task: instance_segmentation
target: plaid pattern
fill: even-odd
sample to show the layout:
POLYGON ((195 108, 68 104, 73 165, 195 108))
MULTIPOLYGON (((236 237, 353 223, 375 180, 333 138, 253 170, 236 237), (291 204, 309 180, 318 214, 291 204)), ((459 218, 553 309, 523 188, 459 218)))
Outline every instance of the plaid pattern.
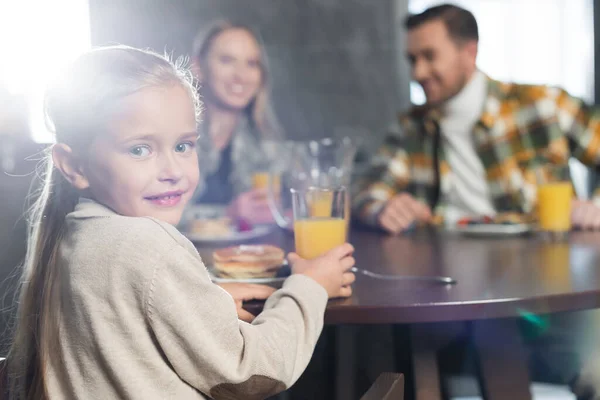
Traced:
MULTIPOLYGON (((548 181, 569 178, 568 160, 572 155, 590 167, 600 165, 600 113, 559 88, 502 83, 488 78, 488 93, 482 114, 472 131, 476 151, 484 166, 493 204, 497 212, 515 212, 526 215, 533 211, 536 203, 536 183, 543 180, 548 181)), ((366 173, 356 185, 357 191, 353 197, 354 215, 367 224, 375 225, 378 214, 386 202, 396 194, 405 191, 431 206, 439 223, 445 206, 442 194, 452 183, 452 173, 445 158, 443 146, 438 146, 440 135, 439 121, 441 116, 437 110, 417 107, 407 114, 399 116, 400 133, 389 135, 366 173)))

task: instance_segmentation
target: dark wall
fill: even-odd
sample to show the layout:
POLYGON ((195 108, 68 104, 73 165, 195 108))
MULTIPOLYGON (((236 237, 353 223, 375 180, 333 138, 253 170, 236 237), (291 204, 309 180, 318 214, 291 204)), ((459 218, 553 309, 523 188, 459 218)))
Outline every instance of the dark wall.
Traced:
POLYGON ((408 82, 405 65, 398 66, 398 51, 396 19, 404 15, 407 9, 407 0, 187 0, 161 1, 139 0, 119 1, 90 0, 93 44, 122 43, 162 51, 167 49, 177 55, 186 54, 198 29, 214 19, 229 18, 252 25, 261 32, 267 49, 272 75, 274 108, 289 138, 319 137, 347 132, 344 127, 352 127, 356 133, 362 128, 367 135, 375 135, 378 139, 367 141, 371 148, 375 146, 398 110, 408 105, 408 82))

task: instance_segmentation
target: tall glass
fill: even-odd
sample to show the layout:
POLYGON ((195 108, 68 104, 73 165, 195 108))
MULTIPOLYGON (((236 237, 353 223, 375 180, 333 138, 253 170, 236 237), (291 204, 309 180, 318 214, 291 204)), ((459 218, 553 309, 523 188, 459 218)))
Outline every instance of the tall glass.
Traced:
POLYGON ((283 163, 281 156, 282 151, 285 145, 284 141, 270 140, 264 140, 260 142, 261 153, 260 160, 254 160, 252 164, 247 166, 252 173, 251 178, 251 187, 255 190, 264 190, 266 195, 270 188, 270 180, 272 180, 273 189, 275 194, 279 195, 281 191, 280 175, 283 163))
POLYGON ((266 191, 265 196, 268 196, 268 191, 272 190, 274 195, 276 199, 280 197, 281 191, 281 183, 280 176, 272 174, 267 171, 255 171, 252 177, 252 188, 255 190, 262 190, 266 191))
POLYGON ((291 189, 293 206, 295 246, 296 251, 302 258, 311 259, 318 257, 330 250, 346 242, 348 227, 345 218, 347 196, 346 189, 342 187, 327 189, 313 187, 303 190, 291 189))
POLYGON ((564 236, 571 230, 571 206, 573 195, 573 188, 571 182, 562 182, 545 183, 538 186, 538 217, 540 230, 553 236, 564 236))

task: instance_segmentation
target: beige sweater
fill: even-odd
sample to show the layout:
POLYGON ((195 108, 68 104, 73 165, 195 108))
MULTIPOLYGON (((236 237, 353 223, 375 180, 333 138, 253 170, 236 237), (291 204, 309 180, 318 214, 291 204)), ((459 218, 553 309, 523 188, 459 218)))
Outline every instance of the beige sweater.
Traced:
POLYGON ((322 287, 306 276, 295 275, 287 279, 282 288, 269 298, 262 313, 250 324, 238 320, 235 305, 229 294, 212 283, 194 246, 172 226, 150 218, 135 218, 121 216, 94 202, 82 200, 74 212, 67 216, 67 234, 60 248, 62 304, 55 317, 60 318, 60 344, 49 366, 48 380, 51 399, 202 399, 208 397, 219 399, 261 399, 287 388, 298 379, 310 359, 322 327, 327 295, 322 287))

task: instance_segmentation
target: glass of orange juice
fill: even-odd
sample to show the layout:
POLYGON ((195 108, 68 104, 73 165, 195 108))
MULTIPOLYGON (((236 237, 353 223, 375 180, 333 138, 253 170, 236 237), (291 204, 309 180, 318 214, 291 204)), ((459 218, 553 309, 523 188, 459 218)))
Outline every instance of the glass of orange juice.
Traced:
POLYGON ((265 190, 269 188, 269 180, 271 179, 274 186, 278 192, 281 186, 280 181, 280 176, 272 174, 267 171, 258 171, 253 174, 252 179, 252 185, 253 189, 265 189, 265 190))
POLYGON ((571 205, 574 191, 571 182, 566 182, 559 182, 545 183, 538 186, 538 220, 540 230, 553 236, 564 236, 571 230, 571 205))
MULTIPOLYGON (((255 190, 264 190, 266 193, 269 190, 273 190, 273 193, 276 199, 280 197, 281 191, 281 181, 279 175, 272 174, 267 171, 256 171, 252 176, 252 188, 255 190)), ((265 193, 265 199, 269 196, 265 193)))
POLYGON ((266 171, 258 171, 253 174, 252 179, 252 185, 253 189, 264 189, 268 188, 269 177, 269 173, 266 171))
POLYGON ((311 187, 305 190, 292 190, 292 196, 294 220, 294 231, 296 252, 304 259, 313 259, 346 242, 348 226, 345 219, 346 203, 347 197, 345 187, 329 189, 311 187))

